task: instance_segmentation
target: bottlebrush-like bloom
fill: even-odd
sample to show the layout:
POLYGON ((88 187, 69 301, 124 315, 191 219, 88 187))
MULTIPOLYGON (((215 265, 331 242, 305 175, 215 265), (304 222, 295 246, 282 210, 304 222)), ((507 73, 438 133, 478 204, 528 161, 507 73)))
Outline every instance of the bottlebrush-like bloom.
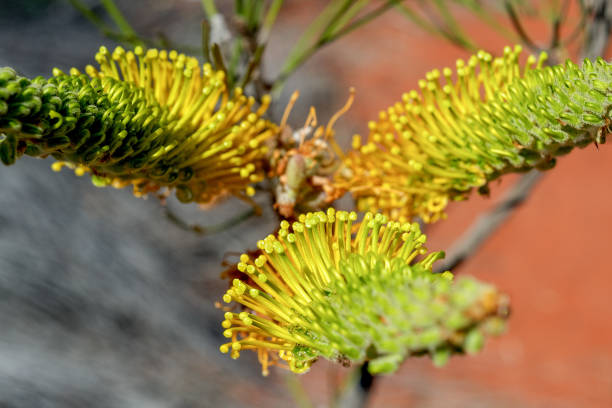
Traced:
POLYGON ((417 223, 388 222, 384 215, 367 213, 361 223, 355 224, 358 214, 331 210, 326 213, 321 212, 304 214, 292 226, 284 220, 277 235, 271 235, 257 243, 261 254, 254 259, 243 253, 237 267, 248 279, 234 279, 231 287, 223 297, 224 302, 236 301, 244 306, 244 311, 227 311, 223 322, 224 336, 231 340, 219 349, 237 359, 242 350, 256 350, 265 376, 270 365, 288 366, 293 372, 305 372, 319 356, 344 363, 370 361, 369 368, 372 373, 391 373, 407 356, 429 354, 437 364, 443 364, 453 352, 475 352, 482 346, 484 335, 499 331, 508 312, 507 298, 493 287, 470 278, 462 278, 455 282, 451 273, 434 274, 431 269, 434 262, 445 255, 441 252, 428 253, 423 246, 426 240, 417 223))
POLYGON ((86 69, 89 78, 73 68, 68 76, 56 69, 53 78, 29 80, 18 76, 9 68, 0 69, 0 132, 6 140, 0 144, 0 157, 5 164, 10 164, 23 154, 40 157, 51 155, 60 161, 53 168, 59 170, 64 163, 75 168, 76 174, 91 173, 94 184, 121 187, 132 184, 137 196, 163 188, 176 189, 177 198, 185 202, 207 203, 227 193, 243 196, 254 192, 250 185, 264 178, 263 164, 267 153, 266 140, 275 134, 277 126, 261 118, 271 101, 267 96, 255 111, 255 99, 245 96, 239 87, 230 94, 225 84, 225 72, 213 70, 209 64, 200 65, 196 59, 172 51, 144 50, 139 47, 128 53, 118 46, 112 54, 102 46, 96 57, 100 70, 88 65, 86 69))
POLYGON ((495 58, 482 51, 465 62, 458 60, 455 80, 450 68, 431 71, 419 83, 420 93, 414 90, 402 96, 402 101, 380 113, 378 121, 369 122, 370 133, 364 144, 358 135, 353 140, 354 149, 345 160, 345 167, 336 176, 336 186, 350 191, 357 198, 359 210, 381 211, 399 220, 407 220, 420 215, 427 223, 441 218, 448 201, 465 199, 472 188, 478 187, 487 192, 487 183, 506 173, 526 171, 533 168, 548 169, 555 165, 555 157, 568 153, 576 146, 582 147, 594 142, 603 142, 610 131, 612 66, 600 58, 594 63, 586 59, 580 68, 568 60, 564 66, 541 67, 546 55, 541 55, 538 63, 532 55, 522 70, 518 61, 521 49, 506 47, 503 57, 495 58))

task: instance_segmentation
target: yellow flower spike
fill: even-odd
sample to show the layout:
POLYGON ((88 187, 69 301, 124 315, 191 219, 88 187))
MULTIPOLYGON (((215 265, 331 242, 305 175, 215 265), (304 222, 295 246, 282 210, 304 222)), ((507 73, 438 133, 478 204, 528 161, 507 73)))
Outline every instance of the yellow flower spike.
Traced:
POLYGON ((346 156, 343 167, 337 171, 333 185, 338 190, 351 192, 356 199, 359 210, 378 210, 405 221, 419 215, 425 222, 432 222, 445 217, 444 210, 449 201, 465 199, 473 187, 481 187, 485 190, 488 182, 508 172, 523 172, 532 168, 545 169, 554 166, 555 156, 565 154, 574 147, 604 140, 609 131, 612 70, 610 64, 600 59, 594 63, 586 59, 581 68, 568 61, 564 66, 543 67, 547 57, 544 52, 538 59, 529 55, 523 69, 519 63, 520 47, 505 47, 502 57, 495 58, 482 50, 466 61, 458 60, 456 64, 456 81, 450 68, 430 71, 418 84, 420 91, 411 91, 402 95, 401 101, 379 114, 378 121, 368 123, 369 133, 366 141, 355 135, 352 145, 353 150, 346 156))
MULTIPOLYGON (((12 70, 3 68, 0 74, 0 88, 15 81, 21 91, 0 102, 0 107, 6 104, 20 108, 5 112, 1 109, 0 119, 15 125, 7 131, 16 148, 2 159, 8 165, 24 153, 34 156, 52 155, 62 162, 68 163, 79 174, 90 173, 96 186, 112 185, 119 187, 133 184, 135 196, 141 196, 164 189, 175 190, 179 200, 206 204, 230 193, 247 200, 255 191, 251 184, 264 180, 267 157, 266 141, 274 137, 278 128, 262 117, 270 103, 270 97, 264 97, 260 106, 255 108, 255 99, 245 96, 239 87, 230 94, 224 82, 225 72, 215 71, 208 65, 200 66, 197 59, 172 51, 145 50, 140 46, 129 52, 119 46, 112 52, 102 46, 95 57, 98 67, 88 65, 85 70, 87 77, 74 68, 66 75, 57 69, 53 70, 54 78, 30 81, 17 77, 12 70)), ((4 149, 12 146, 2 144, 4 149)))
POLYGON ((490 325, 498 327, 507 314, 507 299, 491 286, 466 278, 453 282, 451 273, 432 274, 432 264, 443 256, 442 252, 428 253, 423 246, 426 240, 418 225, 394 221, 381 214, 366 213, 361 222, 357 223, 357 214, 330 209, 326 212, 301 214, 293 224, 282 220, 278 235, 270 235, 256 243, 261 252, 255 256, 242 254, 237 270, 249 275, 232 281, 232 286, 222 298, 240 303, 245 309, 239 313, 226 312, 222 324, 224 337, 231 339, 219 349, 234 358, 243 350, 256 350, 263 375, 267 375, 269 366, 277 365, 298 373, 305 372, 318 357, 345 362, 370 360, 370 370, 375 373, 393 372, 400 362, 411 355, 430 354, 436 364, 440 364, 438 355, 459 351, 475 352, 475 342, 465 340, 488 334, 490 325))

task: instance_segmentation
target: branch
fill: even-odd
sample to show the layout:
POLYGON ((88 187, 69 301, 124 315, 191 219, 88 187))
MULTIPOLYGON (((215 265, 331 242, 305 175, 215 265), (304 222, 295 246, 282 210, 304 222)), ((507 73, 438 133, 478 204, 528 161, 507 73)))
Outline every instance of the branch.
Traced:
POLYGON ((540 171, 534 170, 522 176, 493 209, 479 217, 449 249, 447 258, 442 260, 435 272, 440 273, 448 270, 452 270, 459 266, 468 258, 473 255, 487 238, 494 233, 497 229, 512 213, 517 208, 524 202, 542 175, 540 171))
POLYGON ((229 229, 256 215, 256 209, 252 207, 245 211, 217 224, 203 226, 196 224, 190 224, 181 218, 168 207, 164 207, 164 211, 165 215, 169 220, 180 228, 200 235, 208 235, 224 231, 229 229))
POLYGON ((377 377, 371 374, 368 370, 368 363, 367 361, 355 369, 356 373, 358 377, 349 384, 347 388, 335 401, 333 407, 336 408, 365 408, 370 398, 374 383, 377 377))
POLYGON ((162 41, 156 41, 152 39, 140 37, 132 29, 131 33, 126 33, 122 31, 117 31, 105 23, 106 22, 94 12, 81 0, 68 0, 70 4, 101 32, 106 37, 114 41, 131 45, 131 46, 142 45, 154 48, 173 48, 189 54, 194 54, 198 52, 196 48, 183 44, 172 44, 168 43, 168 47, 164 46, 165 39, 162 41))
POLYGON ((512 3, 508 0, 506 0, 504 3, 508 16, 510 19, 514 29, 518 35, 525 45, 533 51, 538 52, 543 50, 533 42, 527 33, 524 29, 516 12, 512 3))
POLYGON ((214 0, 202 0, 202 7, 204 11, 209 19, 211 18, 218 13, 214 0))
MULTIPOLYGON (((102 0, 102 4, 108 14, 119 29, 122 34, 129 37, 139 38, 135 31, 131 26, 128 21, 123 15, 114 2, 114 0, 102 0)), ((138 45, 145 45, 141 40, 138 45)))
POLYGON ((325 46, 360 27, 368 23, 388 10, 405 0, 388 0, 378 7, 340 29, 330 32, 329 31, 341 14, 336 13, 329 21, 321 36, 309 47, 305 45, 310 38, 314 36, 315 28, 329 20, 327 16, 334 9, 326 9, 309 28, 305 34, 304 38, 300 39, 293 52, 287 59, 281 72, 274 81, 273 91, 279 93, 288 77, 316 52, 325 46))
POLYGON ((580 35, 584 33, 587 22, 589 12, 587 8, 584 0, 578 0, 580 11, 580 19, 577 25, 573 30, 562 42, 562 46, 566 47, 572 42, 580 35))
POLYGON ((585 40, 581 54, 581 58, 594 58, 603 54, 605 51, 608 45, 612 31, 612 4, 610 4, 609 0, 593 0, 591 6, 594 13, 593 19, 587 29, 585 40))

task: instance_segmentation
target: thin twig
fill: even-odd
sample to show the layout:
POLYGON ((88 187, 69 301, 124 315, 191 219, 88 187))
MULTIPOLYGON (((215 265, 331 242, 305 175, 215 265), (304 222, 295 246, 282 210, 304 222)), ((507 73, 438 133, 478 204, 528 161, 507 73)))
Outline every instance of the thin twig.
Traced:
POLYGON ((587 28, 587 32, 585 38, 585 42, 582 49, 581 56, 583 58, 590 58, 592 59, 603 54, 607 47, 610 40, 610 35, 612 32, 612 5, 609 0, 593 0, 591 8, 594 13, 593 19, 587 28))
POLYGON ((561 28, 563 21, 565 17, 564 12, 566 11, 566 7, 562 7, 558 14, 554 17, 552 22, 551 39, 549 45, 549 50, 556 50, 560 44, 561 28))
POLYGON ((243 42, 242 38, 235 38, 233 42, 232 52, 227 68, 227 75, 228 85, 231 90, 238 78, 238 72, 239 66, 243 52, 243 42))
POLYGON ((172 223, 185 230, 193 232, 199 235, 205 235, 212 234, 224 231, 239 224, 244 221, 250 218, 256 214, 256 209, 252 207, 245 211, 229 219, 219 223, 208 226, 203 226, 196 224, 191 225, 181 218, 169 208, 165 206, 164 211, 166 216, 172 223))
POLYGON ((135 31, 131 26, 128 21, 123 15, 116 5, 113 0, 101 0, 103 6, 113 21, 117 26, 123 35, 136 38, 141 43, 137 45, 144 45, 144 43, 138 36, 135 31))
POLYGON ((458 42, 463 45, 463 47, 471 51, 477 50, 478 46, 471 42, 469 37, 458 23, 452 14, 448 9, 447 4, 444 0, 436 0, 433 2, 443 20, 443 25, 447 27, 449 32, 455 37, 456 37, 458 42))
POLYGON ((580 35, 584 33, 588 18, 589 14, 584 0, 578 0, 581 15, 580 20, 572 32, 563 39, 562 43, 562 47, 566 47, 572 42, 580 35))
POLYGON ((389 0, 384 4, 382 5, 358 19, 352 23, 334 33, 330 40, 326 41, 326 43, 336 40, 360 27, 366 24, 382 14, 391 8, 405 0, 389 0))
POLYGON ((201 39, 202 53, 204 61, 208 62, 212 61, 209 45, 210 41, 210 30, 211 30, 209 22, 205 19, 203 19, 201 25, 202 35, 201 39))
POLYGON ((218 13, 214 0, 201 0, 203 9, 209 19, 218 13))
POLYGON ((259 42, 265 46, 269 38, 270 33, 282 6, 283 6, 284 0, 274 0, 270 6, 267 11, 265 16, 263 22, 259 35, 259 42))
POLYGON ((293 72, 298 68, 311 56, 320 49, 354 30, 371 21, 393 7, 405 0, 387 0, 384 4, 351 23, 327 36, 320 37, 311 47, 307 49, 293 60, 290 64, 286 64, 284 69, 279 75, 274 82, 273 91, 280 92, 284 83, 293 72))
POLYGON ((331 0, 327 5, 309 25, 303 33, 287 57, 278 76, 273 82, 273 89, 279 93, 288 77, 312 55, 317 50, 318 44, 321 41, 322 35, 333 23, 338 16, 338 11, 348 3, 343 0, 331 0))
POLYGON ((413 10, 407 5, 403 4, 399 4, 395 6, 397 10, 420 28, 430 34, 439 35, 437 28, 413 10))
POLYGON ((70 4, 101 31, 105 34, 114 31, 108 26, 107 26, 105 22, 84 3, 80 0, 69 0, 70 4))
POLYGON ((248 45, 250 57, 247 67, 242 78, 239 83, 240 88, 244 88, 253 80, 256 96, 261 100, 261 95, 269 91, 270 85, 264 79, 260 73, 263 69, 262 65, 263 63, 262 57, 268 43, 269 37, 277 17, 283 5, 284 0, 273 0, 266 12, 261 28, 257 32, 248 31, 242 35, 248 45), (258 74, 254 75, 258 69, 258 74))
POLYGON ((419 0, 418 4, 423 14, 427 16, 434 26, 438 33, 440 35, 452 44, 469 51, 474 51, 478 48, 474 44, 462 37, 460 33, 456 32, 451 28, 447 28, 444 23, 439 18, 430 8, 425 2, 419 0))
MULTIPOLYGON (((147 47, 160 48, 165 48, 163 41, 156 41, 151 39, 143 38, 134 33, 132 34, 125 34, 121 32, 118 32, 108 25, 84 3, 80 0, 69 0, 70 4, 97 28, 104 36, 121 43, 133 45, 146 45, 147 47)), ((186 53, 193 54, 197 52, 197 49, 188 45, 180 44, 169 44, 169 48, 174 48, 186 53)))
MULTIPOLYGON (((254 54, 249 62, 245 73, 239 85, 239 87, 243 88, 251 81, 253 74, 257 68, 261 66, 261 58, 265 49, 265 44, 261 44, 261 45, 257 47, 254 54)), ((263 91, 265 87, 262 83, 261 85, 262 86, 255 87, 259 89, 261 87, 263 91)), ((258 78, 261 79, 261 77, 258 78)))
POLYGON ((377 377, 371 374, 368 370, 368 363, 367 361, 355 369, 357 378, 351 380, 344 391, 334 403, 333 408, 365 408, 369 400, 375 381, 377 377))
POLYGON ((314 406, 302 384, 299 377, 292 373, 288 373, 288 374, 284 376, 286 385, 292 396, 294 401, 299 408, 313 408, 314 406))
POLYGON ((324 31, 320 37, 324 39, 330 36, 335 35, 335 33, 344 27, 358 15, 364 7, 365 8, 370 2, 370 0, 356 0, 354 1, 346 1, 346 7, 341 12, 341 14, 336 17, 332 21, 324 31))
MULTIPOLYGON (((215 69, 227 72, 227 69, 225 64, 220 46, 216 43, 212 43, 212 58, 214 62, 215 66, 215 69)), ((229 78, 226 76, 224 79, 226 83, 226 85, 229 89, 229 83, 228 85, 229 78)))
POLYGON ((508 16, 510 19, 513 27, 523 43, 533 51, 538 52, 542 51, 542 49, 534 43, 524 29, 512 4, 510 0, 505 0, 504 3, 508 16))
POLYGON ((479 1, 462 1, 458 3, 468 10, 483 22, 511 43, 515 43, 518 39, 516 33, 502 25, 486 7, 479 1))
POLYGON ((333 14, 332 18, 328 21, 321 34, 320 33, 320 38, 324 40, 332 36, 337 27, 339 22, 343 20, 342 16, 343 17, 351 7, 351 0, 343 0, 343 2, 338 10, 333 14))
POLYGON ((543 174, 536 170, 532 171, 522 176, 520 180, 516 182, 493 209, 479 217, 449 249, 447 258, 439 265, 435 272, 439 273, 456 268, 476 252, 483 242, 493 234, 497 229, 512 213, 512 212, 524 202, 543 174))

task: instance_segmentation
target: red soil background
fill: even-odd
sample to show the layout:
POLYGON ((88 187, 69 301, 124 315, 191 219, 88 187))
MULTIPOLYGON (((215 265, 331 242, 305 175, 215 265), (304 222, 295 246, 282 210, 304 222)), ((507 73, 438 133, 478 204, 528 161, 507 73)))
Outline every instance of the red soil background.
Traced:
MULTIPOLYGON (((612 149, 604 144, 598 150, 593 145, 559 159, 555 169, 546 173, 527 200, 456 273, 473 275, 495 284, 512 297, 512 314, 507 333, 488 342, 483 352, 476 356, 454 358, 442 369, 435 369, 427 359, 408 360, 397 373, 377 380, 369 407, 481 407, 612 407, 612 330, 610 293, 612 286, 608 254, 612 232, 612 212, 608 209, 612 194, 608 176, 612 171, 612 149)), ((350 86, 357 88, 357 98, 351 110, 341 121, 339 132, 366 132, 367 121, 376 118, 378 112, 399 100, 402 92, 417 88, 417 82, 428 70, 454 65, 456 58, 466 58, 469 53, 423 32, 398 13, 390 12, 324 49, 296 73, 303 88, 310 81, 327 83, 339 108, 350 86)), ((429 249, 446 249, 480 213, 491 207, 516 180, 517 176, 510 176, 492 185, 491 198, 483 198, 474 193, 469 201, 452 204, 448 211, 448 219, 429 227, 429 249)), ((279 48, 285 48, 324 5, 323 1, 291 2, 279 17, 276 40, 279 48)), ((332 383, 347 372, 327 363, 316 363, 311 372, 300 378, 316 403, 327 402, 332 383)), ((507 41, 469 14, 458 12, 458 19, 480 46, 489 51, 500 53, 507 41)), ((547 23, 533 19, 526 22, 527 31, 541 44, 550 37, 547 23)), ((508 24, 502 15, 499 24, 508 24)))

